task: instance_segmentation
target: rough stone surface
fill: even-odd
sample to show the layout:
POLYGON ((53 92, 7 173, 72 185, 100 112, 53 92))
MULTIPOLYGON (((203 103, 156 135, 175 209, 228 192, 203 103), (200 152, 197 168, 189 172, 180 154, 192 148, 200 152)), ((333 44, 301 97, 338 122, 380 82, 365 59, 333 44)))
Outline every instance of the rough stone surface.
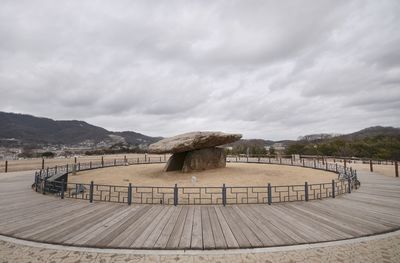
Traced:
POLYGON ((176 153, 185 152, 218 146, 234 142, 240 139, 243 136, 240 134, 230 134, 219 132, 191 132, 164 139, 160 141, 149 146, 149 152, 152 153, 162 154, 165 153, 176 153))
POLYGON ((174 154, 169 158, 164 170, 167 172, 172 171, 182 170, 184 162, 185 162, 185 158, 187 154, 187 152, 182 152, 184 153, 176 153, 174 154))
POLYGON ((220 148, 208 148, 204 149, 190 151, 187 153, 183 163, 182 172, 186 172, 199 171, 209 169, 222 168, 226 167, 226 156, 224 152, 224 149, 220 148))

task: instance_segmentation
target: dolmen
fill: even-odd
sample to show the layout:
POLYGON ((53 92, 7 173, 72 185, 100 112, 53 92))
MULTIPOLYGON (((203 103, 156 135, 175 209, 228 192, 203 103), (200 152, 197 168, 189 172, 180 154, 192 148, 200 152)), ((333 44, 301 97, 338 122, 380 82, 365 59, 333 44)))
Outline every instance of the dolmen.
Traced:
POLYGON ((243 135, 239 134, 231 134, 220 132, 190 132, 161 140, 149 146, 149 152, 159 154, 172 153, 165 167, 164 171, 181 171, 185 173, 195 171, 199 171, 209 169, 221 168, 226 167, 226 155, 223 148, 216 147, 226 144, 234 142, 240 139, 243 135))

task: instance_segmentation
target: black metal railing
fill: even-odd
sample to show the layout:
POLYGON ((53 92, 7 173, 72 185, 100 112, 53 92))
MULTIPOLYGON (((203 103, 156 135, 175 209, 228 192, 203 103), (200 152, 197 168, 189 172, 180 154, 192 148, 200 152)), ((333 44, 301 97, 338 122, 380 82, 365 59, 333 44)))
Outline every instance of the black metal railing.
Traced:
POLYGON ((337 179, 327 183, 311 184, 306 183, 295 185, 273 185, 269 183, 264 186, 228 186, 224 184, 220 187, 180 187, 176 185, 172 187, 146 186, 136 186, 131 184, 124 186, 107 185, 99 184, 68 183, 63 180, 59 181, 51 180, 54 176, 88 170, 109 167, 127 165, 160 163, 164 162, 162 158, 152 158, 129 160, 116 160, 109 162, 100 162, 78 163, 44 169, 36 171, 33 187, 35 191, 45 194, 52 193, 63 198, 71 198, 87 200, 91 202, 97 201, 133 204, 193 205, 208 204, 224 205, 235 204, 268 204, 284 202, 305 201, 327 198, 335 198, 358 188, 360 184, 355 170, 337 164, 307 160, 295 161, 291 159, 227 157, 228 162, 287 165, 310 168, 333 172, 338 175, 337 179))

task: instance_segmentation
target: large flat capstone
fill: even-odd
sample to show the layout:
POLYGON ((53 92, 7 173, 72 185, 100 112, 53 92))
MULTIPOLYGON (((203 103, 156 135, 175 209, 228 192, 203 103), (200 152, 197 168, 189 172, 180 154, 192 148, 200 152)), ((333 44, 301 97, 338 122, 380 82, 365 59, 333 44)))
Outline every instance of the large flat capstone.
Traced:
POLYGON ((161 140, 149 146, 149 152, 152 153, 162 154, 165 153, 176 153, 207 148, 214 147, 234 142, 240 139, 243 136, 240 134, 231 134, 220 132, 190 132, 161 140))
POLYGON ((219 132, 192 132, 164 139, 149 146, 149 152, 154 153, 173 153, 173 154, 168 161, 165 167, 165 171, 179 171, 186 172, 199 171, 209 169, 222 168, 226 166, 226 156, 223 148, 219 148, 215 147, 239 140, 243 136, 240 134, 230 134, 219 132))

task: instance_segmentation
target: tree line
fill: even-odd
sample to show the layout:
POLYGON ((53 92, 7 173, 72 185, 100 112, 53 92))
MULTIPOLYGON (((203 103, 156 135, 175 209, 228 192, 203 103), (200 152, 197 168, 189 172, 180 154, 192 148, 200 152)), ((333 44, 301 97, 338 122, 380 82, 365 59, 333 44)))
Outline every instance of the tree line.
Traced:
POLYGON ((391 160, 400 160, 400 136, 393 136, 380 135, 357 139, 348 140, 337 137, 333 139, 309 142, 304 140, 292 144, 287 147, 285 153, 289 155, 292 154, 315 155, 333 156, 352 157, 391 160))

